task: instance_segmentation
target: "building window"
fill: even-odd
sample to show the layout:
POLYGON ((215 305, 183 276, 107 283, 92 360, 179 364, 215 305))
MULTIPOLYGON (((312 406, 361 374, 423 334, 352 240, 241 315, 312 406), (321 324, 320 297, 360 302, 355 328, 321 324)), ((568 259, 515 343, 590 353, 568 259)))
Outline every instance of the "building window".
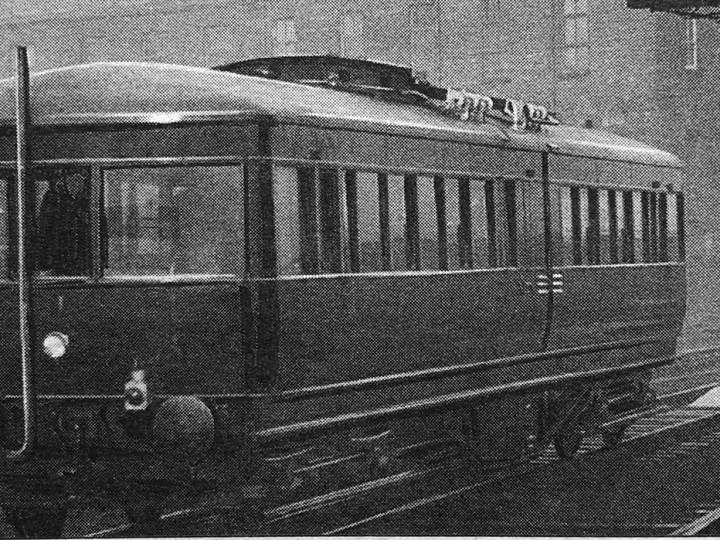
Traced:
POLYGON ((698 67, 698 55, 697 32, 697 23, 696 19, 688 19, 686 29, 686 61, 685 68, 688 70, 696 70, 698 67))
POLYGON ((364 45, 363 41, 364 23, 364 18, 362 14, 358 13, 346 13, 343 19, 341 39, 341 54, 346 57, 360 57, 364 56, 364 45))
POLYGON ((294 19, 289 18, 276 21, 273 35, 274 39, 274 44, 273 51, 275 56, 290 56, 296 54, 296 50, 297 38, 295 28, 295 23, 294 19))
POLYGON ((567 71, 578 73, 586 72, 589 68, 588 22, 587 4, 587 0, 565 0, 564 5, 565 34, 564 49, 564 66, 567 71))

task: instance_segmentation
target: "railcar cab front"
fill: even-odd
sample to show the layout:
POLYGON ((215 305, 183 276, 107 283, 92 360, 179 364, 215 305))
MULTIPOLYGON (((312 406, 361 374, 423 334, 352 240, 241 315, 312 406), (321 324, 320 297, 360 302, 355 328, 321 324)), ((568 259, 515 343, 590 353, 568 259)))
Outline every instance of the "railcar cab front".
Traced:
MULTIPOLYGON (((30 201, 32 283, 36 334, 34 380, 38 424, 36 451, 26 463, 7 463, 9 483, 3 486, 3 505, 21 521, 18 531, 27 529, 49 507, 67 508, 67 494, 91 478, 101 493, 109 480, 119 481, 121 497, 135 519, 143 513, 129 507, 161 508, 154 498, 166 495, 166 489, 144 489, 148 484, 174 485, 196 462, 218 448, 237 448, 248 442, 239 429, 252 406, 253 367, 252 295, 245 279, 251 270, 246 213, 250 158, 258 154, 258 113, 228 90, 225 95, 227 114, 219 114, 223 96, 203 92, 207 81, 193 69, 102 64, 48 72, 32 76, 32 129, 29 141, 32 159, 28 174, 30 201), (27 475, 40 462, 47 466, 47 475, 27 475), (178 100, 177 85, 185 88, 186 112, 178 100)), ((4 124, 0 138, 0 293, 2 334, 1 353, 3 447, 8 451, 18 447, 22 437, 22 398, 18 341, 16 189, 12 81, 0 81, 0 109, 4 124)), ((245 462, 236 468, 237 475, 244 475, 245 462)), ((55 521, 64 519, 64 511, 58 510, 55 521)))

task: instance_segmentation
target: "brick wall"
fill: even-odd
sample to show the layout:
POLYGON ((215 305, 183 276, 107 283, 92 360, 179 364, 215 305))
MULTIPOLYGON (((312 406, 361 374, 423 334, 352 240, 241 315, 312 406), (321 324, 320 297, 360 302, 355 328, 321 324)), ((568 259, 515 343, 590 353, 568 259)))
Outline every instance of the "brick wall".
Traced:
POLYGON ((720 127, 717 81, 720 74, 720 25, 698 21, 698 70, 685 70, 687 21, 671 15, 626 9, 625 0, 588 0, 587 15, 589 60, 587 69, 579 73, 567 72, 563 63, 565 33, 564 0, 528 0, 520 2, 493 0, 367 0, 361 3, 348 0, 234 0, 157 1, 139 0, 76 0, 69 2, 4 0, 0 24, 0 76, 11 73, 11 44, 29 44, 34 69, 103 60, 143 60, 210 66, 244 58, 273 55, 277 20, 292 19, 297 42, 292 45, 297 54, 339 53, 342 49, 343 17, 350 11, 362 14, 361 55, 372 59, 414 65, 435 82, 547 104, 571 125, 591 120, 594 125, 665 148, 680 155, 688 164, 688 271, 691 284, 685 338, 687 348, 720 344, 720 166, 720 156, 717 150, 720 127))

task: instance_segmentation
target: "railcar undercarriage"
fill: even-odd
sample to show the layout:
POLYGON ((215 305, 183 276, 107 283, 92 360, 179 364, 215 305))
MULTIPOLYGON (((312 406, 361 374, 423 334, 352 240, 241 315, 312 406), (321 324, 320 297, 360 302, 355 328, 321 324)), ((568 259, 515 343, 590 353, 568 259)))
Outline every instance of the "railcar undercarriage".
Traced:
MULTIPOLYGON (((1 504, 18 535, 30 537, 59 536, 71 506, 90 506, 98 512, 113 506, 123 507, 127 520, 139 527, 152 527, 166 507, 192 506, 221 492, 233 493, 234 504, 247 510, 249 521, 261 527, 263 511, 279 504, 303 500, 434 463, 460 458, 474 460, 479 467, 518 463, 538 454, 549 444, 554 444, 560 458, 571 459, 585 436, 601 431, 608 444, 616 444, 633 418, 653 405, 654 397, 649 388, 648 370, 625 376, 572 385, 460 406, 423 415, 376 422, 328 433, 308 431, 304 437, 263 441, 262 431, 252 434, 237 429, 252 412, 250 404, 199 402, 198 398, 171 398, 144 411, 126 411, 121 403, 71 405, 56 400, 43 402, 40 410, 42 438, 32 461, 4 464, 1 504), (197 413, 205 408, 213 412, 210 421, 200 421, 197 413)), ((6 449, 16 443, 19 433, 12 434, 19 406, 11 403, 3 406, 6 449)))

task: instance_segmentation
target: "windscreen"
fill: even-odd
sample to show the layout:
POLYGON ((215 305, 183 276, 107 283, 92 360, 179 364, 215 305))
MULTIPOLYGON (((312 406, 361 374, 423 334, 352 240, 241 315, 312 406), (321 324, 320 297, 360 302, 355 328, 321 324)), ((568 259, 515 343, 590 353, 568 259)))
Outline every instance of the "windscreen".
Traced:
POLYGON ((243 192, 244 175, 242 166, 206 166, 118 169, 107 170, 103 172, 105 214, 103 226, 106 239, 104 258, 105 275, 155 275, 188 274, 231 275, 242 273, 244 265, 243 192))

